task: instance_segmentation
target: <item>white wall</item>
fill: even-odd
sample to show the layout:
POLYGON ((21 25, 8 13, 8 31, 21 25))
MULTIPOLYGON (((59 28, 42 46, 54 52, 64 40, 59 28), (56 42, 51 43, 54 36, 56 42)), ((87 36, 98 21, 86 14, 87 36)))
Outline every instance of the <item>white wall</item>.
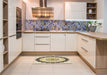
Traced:
POLYGON ((58 1, 52 0, 48 0, 47 5, 48 3, 48 7, 53 7, 54 9, 54 19, 57 20, 64 20, 64 14, 65 16, 64 11, 64 0, 56 0, 58 1))
MULTIPOLYGON (((64 2, 65 0, 48 0, 47 5, 50 7, 54 7, 54 19, 60 19, 60 20, 64 19, 64 2)), ((32 16, 32 12, 31 8, 34 7, 39 7, 39 0, 22 0, 25 1, 26 5, 26 18, 27 20, 32 19, 33 19, 32 16)), ((77 1, 82 2, 80 1, 85 2, 91 2, 94 0, 66 0, 68 1, 74 1, 72 2, 76 1, 77 3, 77 1)))
POLYGON ((97 17, 98 21, 102 23, 102 28, 101 26, 100 32, 103 32, 104 30, 104 0, 95 0, 96 3, 97 1, 97 17))
POLYGON ((22 8, 22 0, 16 0, 16 7, 22 8))
POLYGON ((104 32, 107 33, 107 0, 104 0, 104 32))
POLYGON ((28 20, 33 19, 32 14, 32 7, 39 7, 39 0, 23 0, 26 4, 26 19, 28 20))

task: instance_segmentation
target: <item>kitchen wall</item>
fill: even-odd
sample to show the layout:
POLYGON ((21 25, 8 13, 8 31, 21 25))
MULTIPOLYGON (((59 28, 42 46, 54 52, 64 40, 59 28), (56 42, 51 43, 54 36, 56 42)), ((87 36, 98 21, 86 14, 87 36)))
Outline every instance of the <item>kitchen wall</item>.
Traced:
POLYGON ((107 0, 104 0, 104 27, 103 25, 104 29, 104 32, 107 33, 107 0))
MULTIPOLYGON (((50 7, 54 7, 54 19, 57 20, 64 20, 64 2, 65 0, 52 0, 48 0, 48 6, 50 7)), ((39 5, 39 0, 22 0, 25 1, 26 5, 26 19, 29 20, 33 19, 32 16, 32 12, 31 8, 34 7, 38 7, 39 5)), ((91 2, 94 0, 67 0, 65 1, 72 1, 75 2, 73 1, 78 2, 91 2)))
POLYGON ((102 23, 102 26, 100 30, 102 32, 104 32, 104 0, 95 0, 96 3, 97 1, 97 17, 98 21, 102 23))
POLYGON ((72 21, 58 20, 26 20, 25 30, 29 30, 38 31, 49 31, 53 30, 60 31, 60 30, 63 31, 86 31, 86 25, 87 25, 89 21, 72 21))

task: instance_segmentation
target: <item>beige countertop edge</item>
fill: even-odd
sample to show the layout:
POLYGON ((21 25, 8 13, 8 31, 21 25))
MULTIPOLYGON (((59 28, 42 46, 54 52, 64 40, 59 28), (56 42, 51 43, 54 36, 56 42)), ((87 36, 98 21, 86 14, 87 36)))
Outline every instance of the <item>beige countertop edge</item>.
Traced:
POLYGON ((97 39, 98 40, 107 40, 107 33, 103 33, 93 32, 73 32, 61 31, 63 32, 59 31, 22 31, 22 33, 76 33, 86 36, 97 39))

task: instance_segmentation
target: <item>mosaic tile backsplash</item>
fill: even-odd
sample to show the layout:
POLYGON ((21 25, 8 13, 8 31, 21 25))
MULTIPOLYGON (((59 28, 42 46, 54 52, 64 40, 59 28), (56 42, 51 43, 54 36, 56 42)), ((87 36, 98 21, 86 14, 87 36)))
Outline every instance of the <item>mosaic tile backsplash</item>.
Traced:
POLYGON ((38 31, 47 31, 56 30, 69 31, 86 31, 86 26, 88 23, 88 21, 71 21, 57 20, 26 20, 25 30, 29 30, 38 31))

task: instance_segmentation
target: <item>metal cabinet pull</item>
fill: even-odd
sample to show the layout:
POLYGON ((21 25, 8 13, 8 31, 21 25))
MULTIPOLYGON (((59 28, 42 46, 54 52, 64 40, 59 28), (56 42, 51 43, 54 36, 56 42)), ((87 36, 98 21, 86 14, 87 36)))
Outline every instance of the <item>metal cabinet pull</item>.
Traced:
POLYGON ((84 51, 88 52, 88 50, 84 49, 86 48, 81 47, 84 51))
POLYGON ((35 36, 38 38, 48 38, 50 36, 35 36))
POLYGON ((88 40, 82 38, 83 41, 88 42, 88 40))
POLYGON ((37 45, 50 45, 48 44, 38 44, 40 43, 36 44, 37 45))

